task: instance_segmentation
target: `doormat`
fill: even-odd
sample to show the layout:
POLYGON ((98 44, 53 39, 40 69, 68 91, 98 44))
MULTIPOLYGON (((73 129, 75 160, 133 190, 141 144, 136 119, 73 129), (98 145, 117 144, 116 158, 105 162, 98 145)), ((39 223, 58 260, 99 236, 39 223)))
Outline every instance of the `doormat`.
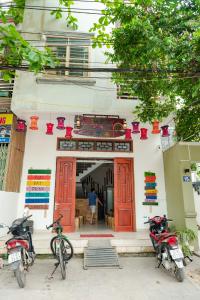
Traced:
POLYGON ((80 234, 80 237, 83 238, 104 238, 115 237, 111 234, 80 234))

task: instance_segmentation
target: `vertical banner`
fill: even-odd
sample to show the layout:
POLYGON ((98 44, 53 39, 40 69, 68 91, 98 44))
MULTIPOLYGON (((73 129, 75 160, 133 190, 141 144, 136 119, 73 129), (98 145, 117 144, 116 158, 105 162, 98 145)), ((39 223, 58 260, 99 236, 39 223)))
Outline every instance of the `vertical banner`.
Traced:
POLYGON ((143 205, 158 205, 157 198, 157 194, 158 192, 156 188, 157 185, 156 180, 156 174, 152 172, 146 172, 144 173, 145 177, 145 202, 144 200, 143 205))
POLYGON ((29 169, 28 171, 26 188, 25 201, 25 206, 29 208, 30 209, 48 209, 49 207, 50 192, 51 176, 51 170, 47 169, 29 169))
POLYGON ((13 114, 0 114, 0 143, 10 143, 11 132, 11 128, 13 121, 13 114))

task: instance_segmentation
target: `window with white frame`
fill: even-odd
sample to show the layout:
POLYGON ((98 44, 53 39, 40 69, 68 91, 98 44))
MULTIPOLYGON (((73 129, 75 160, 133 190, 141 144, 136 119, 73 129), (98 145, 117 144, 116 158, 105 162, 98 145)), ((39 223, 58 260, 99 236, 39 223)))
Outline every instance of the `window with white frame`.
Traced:
MULTIPOLYGON (((89 67, 90 47, 91 42, 89 38, 72 37, 58 36, 47 36, 46 41, 46 46, 50 48, 56 57, 60 62, 60 66, 70 67, 75 68, 73 67, 87 68, 89 67)), ((88 77, 88 72, 81 70, 75 70, 71 69, 66 71, 65 70, 53 71, 47 72, 56 75, 63 75, 77 77, 88 77)))

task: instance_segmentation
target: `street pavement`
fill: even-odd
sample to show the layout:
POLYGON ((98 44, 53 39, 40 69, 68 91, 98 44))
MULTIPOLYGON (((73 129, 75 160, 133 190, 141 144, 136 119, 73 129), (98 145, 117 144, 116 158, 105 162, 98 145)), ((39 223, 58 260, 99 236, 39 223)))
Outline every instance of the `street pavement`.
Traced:
POLYGON ((83 259, 79 258, 74 258, 69 262, 67 272, 67 278, 65 281, 61 280, 60 270, 58 269, 53 279, 47 279, 53 269, 54 259, 37 259, 34 266, 32 267, 27 275, 26 288, 20 289, 12 272, 7 267, 0 271, 0 300, 74 300, 105 300, 109 299, 118 300, 159 300, 157 299, 168 300, 178 299, 196 300, 200 300, 200 258, 195 257, 194 261, 186 268, 186 277, 183 283, 177 282, 175 278, 161 268, 156 270, 155 265, 155 257, 121 257, 120 261, 123 267, 122 269, 101 269, 97 268, 93 269, 83 270, 83 259))

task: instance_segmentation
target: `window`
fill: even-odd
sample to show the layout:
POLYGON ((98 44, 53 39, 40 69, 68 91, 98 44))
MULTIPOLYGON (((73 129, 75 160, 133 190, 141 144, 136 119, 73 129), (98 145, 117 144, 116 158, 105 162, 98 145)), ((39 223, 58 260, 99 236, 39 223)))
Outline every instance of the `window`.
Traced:
POLYGON ((121 85, 117 85, 117 99, 126 100, 137 100, 139 99, 135 96, 131 95, 130 91, 126 87, 121 85))
MULTIPOLYGON (((48 36, 47 39, 46 46, 50 48, 56 57, 60 62, 61 66, 70 67, 74 68, 72 67, 88 68, 89 64, 90 40, 89 38, 82 38, 58 36, 48 36)), ((86 72, 82 70, 72 70, 64 71, 66 70, 63 70, 59 71, 51 71, 47 73, 49 73, 59 75, 63 75, 77 77, 88 77, 88 72, 86 72)))

